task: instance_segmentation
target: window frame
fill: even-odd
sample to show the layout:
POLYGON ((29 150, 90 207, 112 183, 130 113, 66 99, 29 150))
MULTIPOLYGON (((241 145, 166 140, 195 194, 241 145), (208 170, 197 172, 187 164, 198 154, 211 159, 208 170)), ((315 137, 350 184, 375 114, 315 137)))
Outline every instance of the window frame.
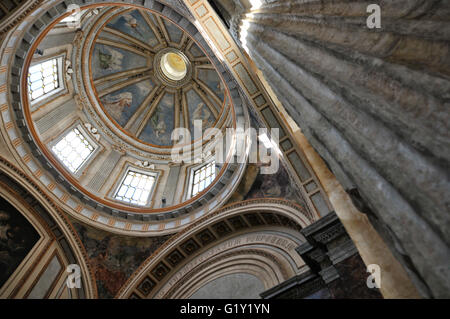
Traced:
POLYGON ((100 144, 96 142, 94 138, 93 138, 79 121, 78 121, 66 128, 66 129, 49 143, 48 146, 52 154, 57 160, 66 170, 68 172, 72 175, 76 177, 80 177, 83 173, 86 168, 92 161, 98 153, 102 148, 100 144), (90 144, 94 149, 91 153, 83 162, 78 168, 75 172, 72 172, 64 163, 53 150, 53 147, 61 141, 71 131, 75 128, 79 130, 79 131, 83 136, 90 144))
POLYGON ((115 184, 111 189, 109 193, 109 198, 119 203, 136 207, 152 207, 154 200, 155 191, 157 187, 161 173, 157 170, 144 169, 130 164, 127 164, 120 175, 115 184), (152 189, 151 189, 147 199, 147 202, 143 205, 133 203, 125 201, 115 198, 128 174, 131 171, 145 175, 153 175, 155 179, 152 189))
POLYGON ((214 157, 212 157, 212 158, 206 161, 192 166, 188 168, 188 178, 186 179, 187 183, 185 187, 184 201, 185 200, 187 200, 196 196, 209 186, 215 179, 220 171, 221 170, 217 168, 214 157), (196 195, 192 195, 193 188, 194 184, 194 180, 195 172, 204 167, 208 165, 213 162, 214 162, 214 172, 215 176, 212 182, 201 191, 197 192, 197 194, 196 195))
POLYGON ((49 92, 44 94, 33 100, 32 100, 29 92, 28 83, 28 74, 27 77, 27 94, 31 107, 34 108, 43 104, 60 96, 63 91, 64 93, 67 89, 66 80, 65 82, 64 72, 66 56, 66 52, 57 54, 46 56, 41 57, 37 59, 33 59, 32 63, 30 64, 30 68, 38 64, 44 63, 51 60, 56 59, 57 61, 58 85, 58 87, 54 89, 49 92))

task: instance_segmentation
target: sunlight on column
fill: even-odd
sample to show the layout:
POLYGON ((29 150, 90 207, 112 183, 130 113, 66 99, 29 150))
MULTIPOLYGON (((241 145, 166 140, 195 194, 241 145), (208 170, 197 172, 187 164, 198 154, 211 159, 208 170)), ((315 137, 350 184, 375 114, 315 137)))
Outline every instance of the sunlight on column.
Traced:
POLYGON ((263 133, 258 136, 259 139, 264 145, 267 149, 273 149, 280 155, 282 155, 282 153, 277 144, 273 139, 269 138, 267 134, 265 133, 263 133))
POLYGON ((195 19, 194 23, 197 28, 206 40, 210 45, 212 49, 216 55, 222 62, 225 61, 220 51, 216 46, 214 42, 209 36, 205 29, 202 26, 197 19, 196 21, 195 19))
MULTIPOLYGON (((244 19, 242 22, 242 25, 240 29, 240 39, 242 46, 247 53, 249 53, 249 51, 247 45, 247 40, 248 30, 250 26, 250 22, 244 19)), ((246 16, 247 18, 247 15, 246 16)))
POLYGON ((250 4, 252 5, 251 10, 256 10, 260 8, 262 6, 263 2, 262 0, 250 0, 250 4))

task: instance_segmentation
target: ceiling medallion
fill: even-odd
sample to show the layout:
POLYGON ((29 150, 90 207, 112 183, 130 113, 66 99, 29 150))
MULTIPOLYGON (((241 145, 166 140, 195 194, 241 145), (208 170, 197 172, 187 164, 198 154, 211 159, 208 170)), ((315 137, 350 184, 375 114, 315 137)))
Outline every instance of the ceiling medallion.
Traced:
POLYGON ((175 48, 168 47, 159 51, 155 56, 153 63, 154 71, 158 78, 160 80, 166 85, 170 87, 177 88, 181 87, 190 81, 192 73, 192 69, 191 64, 189 60, 184 53, 179 50, 175 48))

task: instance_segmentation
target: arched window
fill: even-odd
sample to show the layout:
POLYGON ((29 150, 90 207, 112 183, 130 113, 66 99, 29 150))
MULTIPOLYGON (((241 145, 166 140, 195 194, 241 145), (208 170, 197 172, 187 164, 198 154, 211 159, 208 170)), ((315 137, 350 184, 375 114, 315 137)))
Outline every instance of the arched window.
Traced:
POLYGON ((144 206, 148 204, 150 196, 152 192, 156 179, 156 174, 150 173, 144 174, 146 173, 139 172, 132 170, 128 170, 123 179, 122 182, 115 195, 114 198, 121 201, 137 205, 144 206))
POLYGON ((60 57, 52 58, 36 64, 30 66, 28 73, 28 90, 29 96, 31 103, 34 103, 62 90, 63 88, 63 83, 61 74, 62 72, 62 61, 63 57, 61 55, 60 57))
POLYGON ((52 150, 57 157, 66 167, 70 172, 75 173, 79 170, 96 149, 96 145, 91 142, 82 131, 80 126, 76 126, 71 129, 58 141, 53 145, 52 150))
POLYGON ((216 174, 215 173, 215 161, 212 161, 201 167, 196 169, 193 174, 192 190, 191 194, 192 198, 194 196, 208 187, 215 178, 216 174))

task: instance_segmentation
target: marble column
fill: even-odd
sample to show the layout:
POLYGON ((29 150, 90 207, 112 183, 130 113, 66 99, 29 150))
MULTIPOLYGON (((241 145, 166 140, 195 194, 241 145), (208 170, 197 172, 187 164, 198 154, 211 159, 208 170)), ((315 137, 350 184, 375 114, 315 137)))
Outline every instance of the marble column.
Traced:
POLYGON ((372 222, 408 273, 421 295, 425 297, 450 297, 450 216, 449 212, 450 186, 449 177, 450 143, 449 125, 450 77, 450 2, 435 0, 361 1, 344 1, 284 0, 280 1, 267 1, 258 9, 241 16, 238 36, 254 62, 262 72, 288 113, 298 125, 310 143, 321 156, 346 189, 355 191, 370 213, 372 222), (367 6, 375 1, 381 7, 381 28, 369 29, 367 25, 367 6))
POLYGON ((405 298, 420 298, 420 295, 410 279, 406 271, 393 255, 383 240, 371 224, 367 215, 359 211, 353 203, 350 197, 319 155, 307 140, 300 130, 296 130, 294 134, 296 140, 301 146, 310 164, 321 183, 328 197, 334 208, 336 213, 356 247, 365 265, 370 265, 374 264, 379 265, 382 270, 380 291, 384 298, 392 299, 405 298))

